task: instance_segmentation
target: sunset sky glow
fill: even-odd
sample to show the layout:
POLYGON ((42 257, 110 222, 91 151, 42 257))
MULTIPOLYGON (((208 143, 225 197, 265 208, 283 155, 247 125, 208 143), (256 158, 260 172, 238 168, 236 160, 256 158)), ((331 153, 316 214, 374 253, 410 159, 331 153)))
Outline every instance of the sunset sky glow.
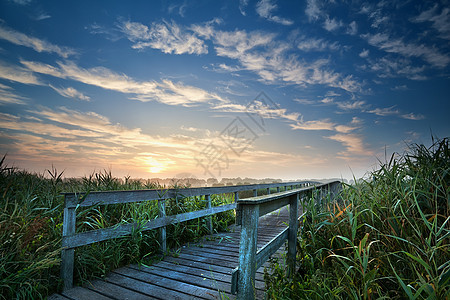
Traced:
POLYGON ((450 135, 450 5, 448 1, 336 1, 328 0, 282 1, 269 0, 213 1, 68 1, 0 0, 0 155, 7 154, 7 164, 39 173, 54 166, 68 176, 81 176, 109 168, 116 177, 129 176, 134 178, 169 177, 188 175, 204 178, 240 177, 293 179, 361 177, 394 152, 403 152, 408 143, 431 143, 431 134, 442 138, 450 135))

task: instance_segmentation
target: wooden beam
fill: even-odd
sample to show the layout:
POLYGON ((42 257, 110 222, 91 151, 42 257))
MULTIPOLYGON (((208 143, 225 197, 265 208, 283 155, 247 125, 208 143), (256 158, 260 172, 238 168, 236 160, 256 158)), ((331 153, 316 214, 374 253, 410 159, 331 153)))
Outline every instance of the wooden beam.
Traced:
MULTIPOLYGON (((74 248, 98 242, 120 237, 130 234, 137 225, 136 223, 129 223, 127 224, 117 225, 108 228, 89 231, 66 237, 62 242, 62 246, 68 248, 74 248)), ((233 203, 230 204, 214 207, 197 211, 159 218, 149 221, 142 226, 142 230, 148 230, 155 229, 174 224, 210 215, 235 209, 237 204, 233 203)))
MULTIPOLYGON (((63 248, 61 252, 61 277, 64 282, 64 291, 73 287, 74 258, 74 249, 63 245, 63 248)), ((62 243, 64 244, 71 236, 75 235, 76 217, 76 212, 75 208, 68 208, 64 208, 63 223, 63 234, 62 243)))

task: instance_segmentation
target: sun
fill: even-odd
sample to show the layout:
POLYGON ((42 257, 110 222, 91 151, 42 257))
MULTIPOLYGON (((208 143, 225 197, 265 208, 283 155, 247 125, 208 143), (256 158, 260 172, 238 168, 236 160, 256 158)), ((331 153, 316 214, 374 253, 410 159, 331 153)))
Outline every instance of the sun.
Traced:
POLYGON ((150 157, 146 157, 144 161, 146 166, 148 167, 148 171, 151 173, 157 174, 162 172, 166 170, 170 167, 170 165, 174 164, 175 162, 170 159, 161 157, 156 158, 152 156, 148 156, 150 157))
POLYGON ((163 171, 165 169, 167 169, 163 166, 153 166, 149 167, 149 169, 150 173, 159 173, 163 171))

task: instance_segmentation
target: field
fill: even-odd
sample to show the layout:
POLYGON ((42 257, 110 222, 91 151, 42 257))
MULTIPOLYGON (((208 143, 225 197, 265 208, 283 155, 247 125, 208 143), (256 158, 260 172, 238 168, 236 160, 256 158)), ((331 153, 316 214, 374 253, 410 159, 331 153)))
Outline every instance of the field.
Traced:
MULTIPOLYGON (((0 165, 0 238, 1 242, 0 255, 0 299, 42 299, 60 289, 62 284, 59 278, 63 213, 63 197, 60 192, 79 192, 113 190, 129 190, 158 188, 165 189, 147 181, 114 178, 109 171, 97 172, 79 179, 63 179, 63 174, 52 168, 44 174, 34 174, 4 165, 5 156, 0 165)), ((155 258, 159 250, 158 238, 159 232, 154 230, 145 232, 137 230, 130 236, 77 248, 75 260, 75 284, 81 284, 87 280, 104 275, 110 270, 132 263, 146 263, 155 258)), ((77 232, 103 228, 136 220, 148 220, 157 217, 157 201, 147 201, 138 203, 104 206, 95 206, 87 209, 77 210, 77 232)), ((204 218, 167 227, 167 248, 176 248, 209 232, 204 218)), ((192 197, 188 199, 168 199, 165 212, 169 215, 206 208, 206 200, 202 197, 192 197)), ((234 213, 230 211, 212 216, 213 230, 224 231, 234 222, 234 213)), ((224 196, 212 195, 212 206, 230 203, 235 200, 232 195, 224 196)), ((175 182, 173 187, 183 188, 175 182)))
MULTIPOLYGON (((320 205, 312 198, 303 200, 304 213, 298 236, 298 251, 297 264, 300 268, 294 278, 289 278, 279 262, 272 260, 272 270, 267 272, 266 282, 270 299, 447 299, 450 292, 450 226, 449 215, 450 151, 447 138, 435 141, 432 146, 414 145, 405 154, 393 156, 365 179, 357 180, 355 184, 344 186, 340 201, 336 203, 324 202, 320 205)), ((4 156, 0 163, 0 299, 41 299, 61 288, 59 276, 60 248, 62 233, 63 192, 82 192, 104 190, 130 190, 154 188, 165 188, 140 180, 114 178, 109 171, 97 172, 79 179, 63 178, 63 174, 52 168, 44 174, 34 174, 6 166, 4 156)), ((131 263, 148 263, 158 252, 158 231, 136 231, 131 236, 82 247, 76 250, 75 269, 75 283, 80 284, 94 277, 100 277, 112 269, 131 263)), ((139 203, 92 207, 77 211, 77 232, 102 228, 134 220, 147 220, 157 217, 156 201, 139 203)), ((208 232, 206 219, 199 219, 168 227, 168 247, 175 248, 188 241, 192 241, 208 232)), ((188 199, 169 199, 167 205, 167 215, 206 208, 206 201, 202 196, 188 199)), ((214 230, 224 231, 234 220, 233 211, 213 216, 214 230)), ((213 206, 234 202, 231 196, 212 196, 213 206)))

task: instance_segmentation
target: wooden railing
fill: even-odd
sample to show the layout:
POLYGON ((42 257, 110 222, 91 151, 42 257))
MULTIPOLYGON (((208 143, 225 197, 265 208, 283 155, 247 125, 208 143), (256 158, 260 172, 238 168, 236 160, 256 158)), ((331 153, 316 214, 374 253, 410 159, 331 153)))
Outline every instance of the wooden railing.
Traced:
MULTIPOLYGON (((268 184, 197 188, 154 190, 113 191, 82 193, 64 193, 65 201, 63 226, 61 276, 64 281, 64 289, 72 288, 73 284, 74 258, 75 248, 86 245, 129 235, 137 228, 144 230, 159 229, 161 252, 166 254, 166 226, 235 209, 237 202, 246 200, 239 200, 239 192, 251 190, 256 197, 258 190, 265 189, 270 193, 270 189, 276 189, 279 193, 282 188, 286 191, 316 184, 318 182, 306 181, 300 182, 291 182, 268 184), (151 200, 158 201, 158 217, 143 224, 134 223, 118 224, 114 226, 80 233, 76 233, 76 212, 77 208, 99 205, 108 205, 147 201, 151 200), (207 202, 206 209, 174 215, 166 216, 165 200, 170 199, 191 197, 204 196, 207 202), (234 193, 235 203, 211 207, 211 195, 234 193)), ((212 234, 212 224, 209 218, 209 228, 212 234)))
POLYGON ((300 197, 314 190, 318 190, 318 201, 322 201, 325 197, 329 197, 333 200, 341 188, 341 183, 337 181, 309 186, 273 194, 237 200, 236 217, 236 224, 241 226, 241 234, 239 252, 239 266, 232 272, 232 277, 231 294, 237 294, 237 299, 255 299, 255 289, 254 287, 256 270, 266 262, 268 258, 280 248, 287 239, 288 243, 287 259, 288 275, 292 275, 295 271, 296 249, 297 234, 299 221, 298 212, 298 205, 300 197), (289 227, 284 230, 259 250, 257 252, 257 243, 258 221, 259 217, 278 209, 289 204, 289 227))

